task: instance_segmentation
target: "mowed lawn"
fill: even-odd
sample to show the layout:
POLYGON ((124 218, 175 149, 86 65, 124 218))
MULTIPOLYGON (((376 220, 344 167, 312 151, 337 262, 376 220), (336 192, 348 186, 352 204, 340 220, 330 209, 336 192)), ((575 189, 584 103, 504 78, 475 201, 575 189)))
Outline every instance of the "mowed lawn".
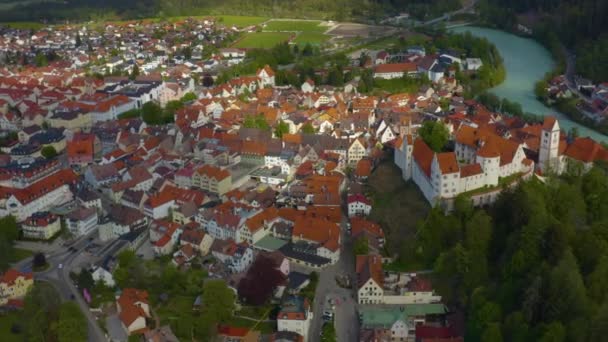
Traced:
POLYGON ((246 26, 256 25, 261 23, 269 19, 264 17, 250 16, 241 16, 227 15, 223 15, 216 17, 221 20, 221 23, 227 26, 248 27, 246 26))
POLYGON ((320 25, 322 21, 312 21, 290 20, 273 20, 268 22, 264 28, 264 31, 282 31, 305 32, 315 32, 322 33, 326 31, 328 27, 320 25))
POLYGON ((30 30, 39 30, 45 27, 45 25, 41 23, 35 22, 30 22, 27 21, 23 22, 8 22, 0 23, 0 26, 5 26, 9 27, 13 29, 30 30))
MULTIPOLYGON (((22 322, 23 318, 21 314, 17 312, 11 312, 9 313, 0 315, 0 341, 7 342, 17 342, 24 341, 25 338, 23 334, 14 334, 11 330, 13 324, 22 322)), ((20 326, 23 327, 23 325, 20 326)))
POLYGON ((322 33, 312 32, 302 32, 298 34, 298 35, 294 40, 295 43, 300 45, 309 44, 316 45, 321 44, 328 40, 330 38, 329 36, 322 33))
POLYGON ((248 33, 235 43, 232 47, 243 48, 271 48, 276 45, 285 42, 289 39, 292 34, 283 32, 255 32, 253 33, 248 33))

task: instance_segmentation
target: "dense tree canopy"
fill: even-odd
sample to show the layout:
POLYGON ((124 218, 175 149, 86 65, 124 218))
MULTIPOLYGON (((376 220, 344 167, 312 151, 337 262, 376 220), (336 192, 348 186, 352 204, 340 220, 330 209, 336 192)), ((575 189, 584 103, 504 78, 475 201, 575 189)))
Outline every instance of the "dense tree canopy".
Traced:
POLYGON ((82 342, 87 341, 88 334, 87 329, 87 322, 78 305, 72 301, 61 304, 59 311, 59 319, 54 328, 56 329, 58 341, 67 341, 82 342))
POLYGON ((15 250, 13 246, 14 241, 19 237, 19 228, 16 221, 15 217, 11 216, 7 216, 0 219, 0 271, 3 272, 9 267, 9 263, 14 261, 15 255, 15 250))
POLYGON ((443 123, 439 121, 430 120, 424 122, 422 126, 419 130, 419 135, 432 150, 436 152, 441 152, 447 143, 449 139, 449 132, 447 128, 443 123))
POLYGON ((57 152, 55 148, 51 145, 46 145, 48 146, 44 146, 41 150, 41 155, 47 159, 50 159, 56 157, 58 153, 57 152))
POLYGON ((533 14, 529 17, 534 18, 525 24, 533 28, 535 36, 543 42, 555 53, 559 53, 559 47, 555 43, 560 41, 577 53, 577 71, 586 77, 590 78, 597 82, 605 82, 608 78, 608 30, 605 24, 605 19, 608 15, 608 2, 603 0, 580 0, 576 1, 564 0, 485 0, 480 2, 480 7, 483 18, 487 24, 504 28, 513 28, 517 22, 519 14, 533 14))
POLYGON ((238 291, 239 297, 243 299, 244 302, 255 305, 262 305, 270 298, 278 285, 285 280, 285 276, 278 268, 278 266, 274 260, 267 256, 259 254, 255 261, 249 269, 245 277, 240 282, 238 286, 238 291))
POLYGON ((454 212, 448 215, 436 207, 419 226, 414 249, 422 263, 434 268, 435 287, 449 304, 464 311, 467 319, 466 341, 596 341, 599 335, 597 331, 605 332, 608 300, 608 231, 608 178, 604 170, 596 167, 582 176, 575 172, 556 178, 547 178, 546 184, 534 179, 502 193, 496 203, 487 209, 473 209, 469 200, 463 197, 457 198, 454 212))

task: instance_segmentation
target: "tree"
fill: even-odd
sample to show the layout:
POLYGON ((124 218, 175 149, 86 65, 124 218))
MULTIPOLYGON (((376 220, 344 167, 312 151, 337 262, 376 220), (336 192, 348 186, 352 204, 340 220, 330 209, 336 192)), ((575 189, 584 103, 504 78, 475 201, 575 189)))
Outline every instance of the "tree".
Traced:
POLYGON ((129 76, 129 77, 131 80, 135 80, 140 74, 139 66, 135 63, 133 66, 133 67, 129 76))
POLYGON ((355 255, 367 255, 369 252, 369 248, 368 241, 366 237, 361 237, 357 239, 356 239, 354 243, 353 250, 355 255))
POLYGON ((195 101, 198 99, 197 95, 191 92, 189 92, 185 94, 184 95, 180 100, 182 103, 188 102, 195 101))
POLYGON ((214 82, 213 77, 209 74, 205 74, 203 77, 202 82, 202 86, 207 88, 213 86, 214 82))
POLYGON ((500 325, 497 323, 491 323, 485 329, 481 339, 482 342, 501 342, 503 341, 502 334, 500 329, 500 325))
POLYGON ((203 306, 199 320, 199 333, 204 340, 211 340, 211 337, 215 335, 215 329, 218 324, 226 323, 231 318, 233 313, 235 296, 233 291, 229 288, 228 288, 224 280, 206 280, 203 286, 202 303, 203 306))
POLYGON ((281 119, 275 128, 275 129, 274 133, 277 138, 282 138, 283 135, 289 133, 289 125, 282 120, 281 119))
POLYGON ((44 267, 47 263, 45 254, 41 252, 39 252, 35 254, 32 261, 33 268, 40 268, 44 267))
POLYGON ((34 60, 35 65, 38 67, 43 67, 48 65, 48 59, 46 55, 44 53, 38 52, 35 57, 34 60))
POLYGON ((322 329, 322 333, 321 342, 336 342, 337 340, 336 331, 333 323, 332 322, 328 322, 323 325, 322 329))
POLYGON ((86 289, 90 290, 94 287, 95 283, 93 278, 91 272, 85 269, 82 269, 78 275, 77 282, 78 286, 82 289, 86 289))
POLYGON ((77 32, 75 40, 75 45, 76 47, 80 47, 82 44, 82 42, 81 37, 79 32, 77 32))
POLYGON ((554 267, 549 276, 548 291, 545 302, 545 314, 548 319, 565 321, 579 317, 584 317, 588 312, 590 308, 586 293, 586 289, 579 271, 576 259, 569 249, 564 255, 558 265, 554 267))
POLYGON ((540 342, 564 342, 566 339, 566 332, 564 326, 559 322, 553 322, 546 326, 542 335, 540 342))
POLYGON ((307 134, 313 134, 316 132, 314 127, 313 126, 310 122, 306 122, 301 128, 302 133, 307 134))
POLYGON ((74 301, 69 301, 61 304, 59 311, 59 319, 54 327, 57 332, 58 341, 72 341, 76 342, 83 341, 87 341, 88 333, 86 320, 78 305, 74 301))
POLYGON ((52 324, 58 320, 60 304, 60 297, 56 291, 50 285, 42 283, 36 283, 33 287, 27 294, 24 299, 24 305, 23 316, 29 318, 23 322, 26 324, 25 334, 28 341, 41 341, 54 340, 55 334, 52 324))
POLYGON ((239 297, 245 302, 254 305, 262 305, 271 297, 276 287, 285 280, 285 275, 277 268, 279 267, 274 260, 264 254, 260 254, 251 266, 246 275, 239 283, 238 288, 239 297))
POLYGON ((307 43, 302 50, 302 56, 312 56, 313 52, 313 48, 311 44, 309 43, 307 43))
POLYGON ((445 125, 442 122, 438 121, 429 120, 424 122, 422 126, 419 130, 419 134, 425 142, 433 151, 437 152, 441 152, 447 143, 449 139, 449 132, 445 125))
POLYGON ((142 106, 142 117, 143 121, 147 124, 154 125, 163 123, 163 112, 161 107, 156 103, 151 101, 146 103, 142 106))
POLYGON ((51 145, 45 145, 41 150, 41 155, 47 159, 51 159, 57 156, 58 154, 55 148, 51 145))

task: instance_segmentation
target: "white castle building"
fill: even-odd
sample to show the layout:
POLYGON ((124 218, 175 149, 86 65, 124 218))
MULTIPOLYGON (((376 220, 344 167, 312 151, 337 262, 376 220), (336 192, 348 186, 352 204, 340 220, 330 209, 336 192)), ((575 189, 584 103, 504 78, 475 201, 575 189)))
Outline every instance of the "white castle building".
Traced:
POLYGON ((561 133, 558 121, 553 117, 546 117, 542 125, 526 126, 525 131, 526 139, 517 139, 515 134, 510 134, 508 139, 499 135, 493 130, 487 127, 481 128, 475 123, 462 124, 453 134, 455 151, 436 153, 420 138, 414 138, 409 135, 397 140, 394 158, 396 165, 401 169, 404 181, 411 180, 418 185, 425 197, 432 205, 439 204, 447 205, 450 210, 453 198, 465 192, 470 195, 475 205, 491 204, 503 188, 511 185, 520 179, 526 179, 533 175, 536 167, 539 174, 555 173, 561 174, 573 165, 580 165, 584 171, 590 170, 595 161, 602 160, 608 161, 608 150, 590 138, 577 138, 570 141, 561 133), (525 149, 538 156, 536 162, 526 156, 525 149))

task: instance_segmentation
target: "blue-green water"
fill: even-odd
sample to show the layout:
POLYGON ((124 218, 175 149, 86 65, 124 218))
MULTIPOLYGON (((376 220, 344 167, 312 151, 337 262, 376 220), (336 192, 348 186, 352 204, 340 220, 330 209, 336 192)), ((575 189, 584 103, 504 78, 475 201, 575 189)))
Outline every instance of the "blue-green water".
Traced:
POLYGON ((542 78, 555 67, 555 62, 548 50, 534 40, 520 37, 503 31, 471 26, 451 28, 451 32, 462 33, 467 31, 476 36, 485 38, 495 45, 502 57, 506 71, 506 78, 504 82, 490 91, 498 96, 503 97, 521 104, 525 112, 533 113, 539 115, 553 115, 559 119, 560 127, 566 131, 573 127, 577 127, 580 136, 588 136, 598 141, 608 141, 608 136, 602 134, 572 121, 568 119, 566 115, 546 106, 536 99, 534 92, 535 83, 542 78))

